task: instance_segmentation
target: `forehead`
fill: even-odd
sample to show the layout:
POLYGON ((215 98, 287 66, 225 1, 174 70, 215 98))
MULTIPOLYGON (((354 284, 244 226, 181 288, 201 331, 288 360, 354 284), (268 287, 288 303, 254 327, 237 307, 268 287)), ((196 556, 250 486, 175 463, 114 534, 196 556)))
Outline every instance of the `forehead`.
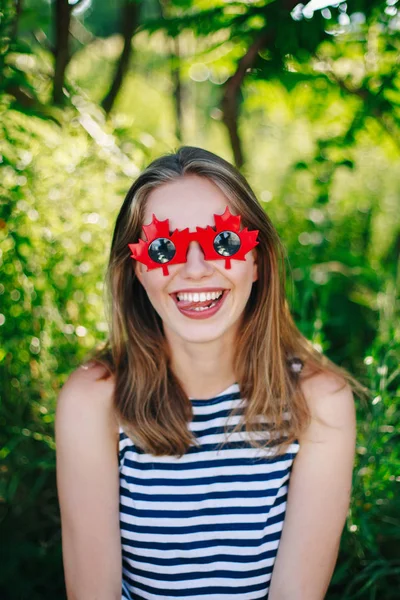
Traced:
POLYGON ((214 214, 222 214, 229 205, 232 214, 236 214, 227 197, 217 185, 207 178, 194 175, 188 175, 162 185, 151 191, 146 202, 144 225, 150 224, 153 212, 158 220, 169 219, 169 230, 189 228, 189 231, 196 231, 196 226, 205 227, 209 225, 214 226, 214 214))

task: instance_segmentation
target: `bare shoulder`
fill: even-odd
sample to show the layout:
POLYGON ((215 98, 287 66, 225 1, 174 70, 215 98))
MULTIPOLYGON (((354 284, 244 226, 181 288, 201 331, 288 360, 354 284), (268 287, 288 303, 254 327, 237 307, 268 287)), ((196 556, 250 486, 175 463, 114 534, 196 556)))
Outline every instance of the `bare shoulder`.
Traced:
POLYGON ((61 516, 63 561, 67 594, 67 598, 121 598, 121 552, 119 522, 119 475, 117 426, 113 408, 113 378, 103 379, 106 369, 98 364, 86 364, 74 370, 62 387, 58 395, 55 424, 57 489, 61 516))
POLYGON ((354 430, 355 426, 355 405, 353 392, 351 387, 344 378, 329 370, 324 371, 308 376, 300 381, 301 388, 310 410, 313 421, 317 422, 322 426, 326 426, 338 429, 347 429, 354 430))
POLYGON ((300 446, 291 471, 285 520, 269 592, 271 598, 312 599, 324 599, 335 567, 342 532, 350 502, 355 451, 355 431, 354 402, 351 388, 345 379, 329 369, 312 375, 310 368, 299 381, 300 388, 310 409, 311 420, 299 437, 300 446), (288 569, 293 577, 287 578, 288 569))
POLYGON ((71 373, 59 392, 56 410, 56 431, 64 425, 68 427, 73 424, 78 428, 90 422, 103 428, 115 439, 118 434, 118 425, 114 415, 113 402, 114 387, 115 383, 112 375, 105 379, 107 372, 104 366, 92 361, 80 366, 71 373))
POLYGON ((89 362, 85 363, 73 371, 63 386, 61 391, 65 394, 73 390, 75 392, 81 390, 92 395, 97 396, 100 394, 100 400, 108 398, 112 396, 114 385, 114 377, 111 375, 107 378, 107 371, 105 367, 99 363, 92 361, 89 362))

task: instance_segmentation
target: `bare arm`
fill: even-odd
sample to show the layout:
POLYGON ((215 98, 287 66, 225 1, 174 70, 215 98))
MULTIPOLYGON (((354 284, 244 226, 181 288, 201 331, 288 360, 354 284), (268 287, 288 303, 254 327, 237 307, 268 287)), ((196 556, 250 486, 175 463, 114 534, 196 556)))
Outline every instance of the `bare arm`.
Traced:
POLYGON ((73 372, 61 390, 58 399, 55 425, 56 443, 57 486, 61 514, 63 561, 68 600, 121 600, 121 554, 119 520, 119 478, 117 444, 117 428, 112 409, 112 381, 96 381, 102 371, 102 366, 93 366, 86 370, 80 368, 73 372))
POLYGON ((311 410, 312 422, 300 440, 300 449, 294 462, 289 485, 286 516, 270 585, 269 600, 324 600, 337 560, 342 531, 349 508, 355 449, 356 425, 354 400, 351 388, 335 377, 319 374, 304 384, 303 390, 311 410))

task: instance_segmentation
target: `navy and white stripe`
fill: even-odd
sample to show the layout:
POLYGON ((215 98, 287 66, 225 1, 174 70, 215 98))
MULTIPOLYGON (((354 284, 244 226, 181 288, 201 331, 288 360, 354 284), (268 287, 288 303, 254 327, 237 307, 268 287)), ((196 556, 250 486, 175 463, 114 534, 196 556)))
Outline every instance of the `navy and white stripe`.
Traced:
MULTIPOLYGON (((205 400, 191 399, 193 407, 193 420, 188 424, 200 443, 201 447, 191 446, 185 455, 179 458, 172 456, 155 456, 144 452, 133 443, 120 426, 119 460, 120 464, 120 517, 124 598, 155 600, 177 598, 195 600, 226 600, 236 597, 241 600, 267 599, 270 580, 282 530, 286 507, 288 484, 293 461, 299 449, 298 442, 291 444, 286 454, 274 458, 265 451, 252 447, 244 430, 229 435, 228 444, 218 447, 224 439, 224 426, 231 410, 238 405, 244 405, 236 382, 215 398, 205 400)), ((240 413, 228 421, 231 430, 240 420, 240 413)), ((269 433, 260 431, 256 435, 265 437, 269 433)))

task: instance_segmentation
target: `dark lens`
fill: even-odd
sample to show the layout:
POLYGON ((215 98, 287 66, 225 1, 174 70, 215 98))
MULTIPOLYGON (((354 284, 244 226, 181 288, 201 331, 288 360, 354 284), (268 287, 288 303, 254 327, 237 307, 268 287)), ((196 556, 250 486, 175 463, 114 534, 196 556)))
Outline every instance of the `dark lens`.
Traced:
POLYGON ((223 256, 232 256, 239 250, 240 246, 240 240, 239 236, 235 233, 231 231, 223 231, 218 234, 214 239, 213 245, 216 252, 223 256))
POLYGON ((174 258, 176 251, 175 247, 172 241, 167 238, 157 238, 156 240, 152 241, 148 248, 148 253, 151 259, 156 262, 161 264, 168 262, 174 258))

